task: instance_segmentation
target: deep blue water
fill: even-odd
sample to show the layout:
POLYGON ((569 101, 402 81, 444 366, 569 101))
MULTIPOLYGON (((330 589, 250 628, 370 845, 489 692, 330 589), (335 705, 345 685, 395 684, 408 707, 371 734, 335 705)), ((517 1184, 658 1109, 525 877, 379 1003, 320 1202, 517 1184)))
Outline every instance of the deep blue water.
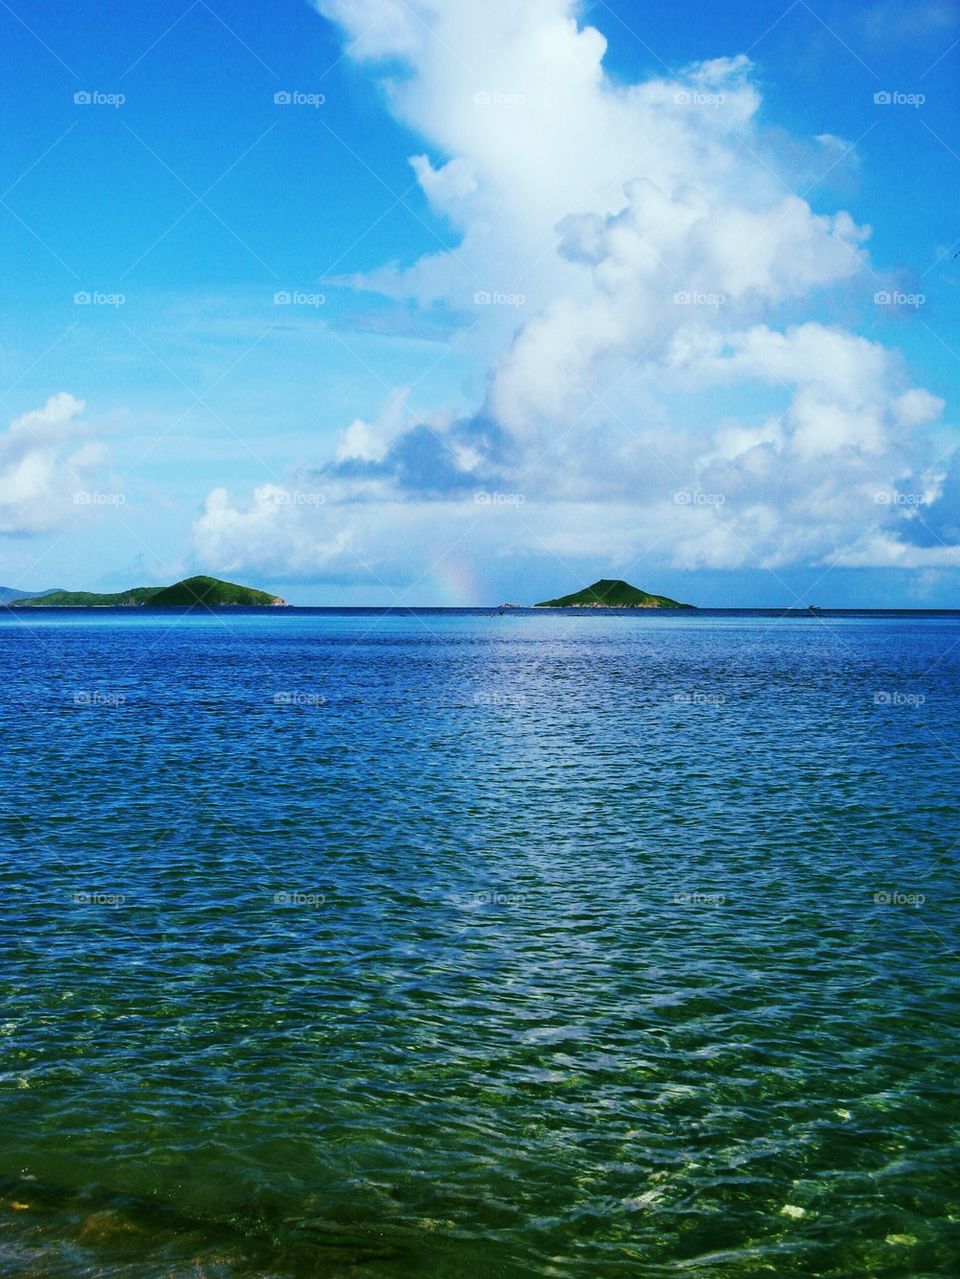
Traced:
POLYGON ((960 1106, 957 1102, 960 790, 960 615, 727 614, 232 612, 212 615, 0 609, 0 917, 1 921, 0 1273, 142 1279, 508 1277, 955 1276, 960 1270, 960 1106))

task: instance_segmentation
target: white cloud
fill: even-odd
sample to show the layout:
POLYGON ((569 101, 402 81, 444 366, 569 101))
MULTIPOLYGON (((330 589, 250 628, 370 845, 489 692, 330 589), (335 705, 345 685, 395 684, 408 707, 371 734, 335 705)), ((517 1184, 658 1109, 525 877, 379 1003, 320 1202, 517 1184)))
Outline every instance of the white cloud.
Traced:
POLYGON ((12 421, 6 433, 0 436, 0 534, 19 536, 41 534, 71 525, 90 511, 92 504, 84 501, 84 497, 104 484, 103 475, 108 453, 102 444, 89 438, 89 428, 79 419, 86 405, 68 393, 61 392, 49 398, 41 408, 29 411, 12 421))
POLYGON ((234 572, 251 568, 287 577, 319 577, 349 560, 350 530, 342 526, 334 527, 324 511, 325 494, 306 489, 295 489, 271 483, 257 487, 246 505, 235 503, 225 488, 217 488, 208 495, 203 512, 194 525, 193 544, 200 562, 224 572, 234 572))
POLYGON ((387 456, 390 446, 399 436, 408 422, 407 402, 409 389, 401 386, 392 393, 384 410, 376 421, 371 424, 356 418, 342 433, 337 446, 335 457, 337 462, 359 461, 364 462, 382 462, 387 456))
POLYGON ((477 191, 476 172, 474 166, 466 160, 458 156, 441 167, 435 168, 426 155, 414 155, 410 162, 421 186, 431 203, 440 208, 445 202, 461 199, 477 191))
POLYGON ((960 568, 960 546, 952 545, 916 546, 904 543, 887 534, 876 533, 850 549, 841 551, 834 562, 840 567, 851 568, 902 568, 911 570, 945 568, 960 568))
MULTIPOLYGON (((519 521, 482 522, 485 555, 523 544, 570 556, 588 540, 622 558, 650 549, 678 567, 827 563, 838 556, 884 565, 952 563, 953 547, 912 544, 926 513, 877 500, 877 494, 910 486, 938 497, 933 448, 923 433, 943 412, 943 401, 913 383, 900 357, 883 345, 817 319, 819 295, 831 289, 874 291, 864 273, 868 232, 843 211, 822 215, 783 181, 790 148, 774 148, 756 120, 761 100, 747 57, 715 58, 630 86, 604 73, 605 38, 594 27, 578 25, 573 0, 491 0, 479 6, 452 0, 316 0, 317 8, 342 26, 351 58, 381 66, 390 109, 427 143, 410 161, 425 196, 450 229, 448 248, 353 281, 390 295, 465 309, 478 289, 524 294, 528 303, 512 316, 512 336, 490 369, 486 398, 473 426, 454 431, 441 412, 429 428, 448 440, 459 484, 496 466, 502 487, 527 497, 519 521)), ((413 560, 429 527, 438 547, 465 534, 463 501, 418 503, 404 446, 414 436, 400 395, 374 425, 357 419, 344 430, 335 461, 368 464, 378 478, 351 482, 341 474, 322 513, 286 505, 262 488, 246 506, 217 490, 196 529, 198 545, 223 560, 286 541, 297 564, 342 566, 348 550, 391 563, 401 529, 413 560)), ((796 146, 830 167, 857 156, 840 138, 828 133, 796 146)), ((492 305, 475 316, 479 324, 503 326, 507 312, 492 305)))

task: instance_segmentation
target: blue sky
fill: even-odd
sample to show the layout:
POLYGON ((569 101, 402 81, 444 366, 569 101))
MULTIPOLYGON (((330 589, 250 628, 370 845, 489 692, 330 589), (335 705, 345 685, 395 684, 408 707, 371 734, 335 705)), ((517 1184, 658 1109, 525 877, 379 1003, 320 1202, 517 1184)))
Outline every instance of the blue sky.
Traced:
POLYGON ((277 590, 298 603, 468 604, 543 598, 609 575, 705 604, 957 605, 960 576, 960 475, 956 462, 960 149, 956 92, 960 12, 942 0, 865 3, 613 4, 493 0, 480 17, 462 0, 172 1, 141 7, 109 1, 0 8, 6 63, 0 217, 4 266, 0 340, 0 575, 3 585, 117 588, 205 571, 277 590))

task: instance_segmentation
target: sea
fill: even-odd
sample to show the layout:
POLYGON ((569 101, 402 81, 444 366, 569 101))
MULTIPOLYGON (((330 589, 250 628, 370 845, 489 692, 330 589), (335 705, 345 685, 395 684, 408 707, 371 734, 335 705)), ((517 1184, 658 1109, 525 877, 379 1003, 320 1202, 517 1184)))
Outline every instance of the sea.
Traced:
POLYGON ((960 613, 747 611, 221 610, 214 613, 0 608, 0 1275, 113 1279, 739 1279, 746 1276, 912 1279, 960 1274, 960 894, 960 613))

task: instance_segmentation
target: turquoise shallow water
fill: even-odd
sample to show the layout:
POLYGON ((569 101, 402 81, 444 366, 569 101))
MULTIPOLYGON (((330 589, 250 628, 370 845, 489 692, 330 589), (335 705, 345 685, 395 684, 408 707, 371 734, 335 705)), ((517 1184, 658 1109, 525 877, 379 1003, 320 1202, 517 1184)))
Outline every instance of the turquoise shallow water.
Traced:
POLYGON ((0 612, 2 1008, 0 1273, 37 1276, 280 1277, 599 1276, 954 1276, 960 1269, 960 1158, 957 1137, 960 617, 540 614, 12 614, 0 612))

